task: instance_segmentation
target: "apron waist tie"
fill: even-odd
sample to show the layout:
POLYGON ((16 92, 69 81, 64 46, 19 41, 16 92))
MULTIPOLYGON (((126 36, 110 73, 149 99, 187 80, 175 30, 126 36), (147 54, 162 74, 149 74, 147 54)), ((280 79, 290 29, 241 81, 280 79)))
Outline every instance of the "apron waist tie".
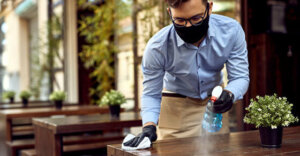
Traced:
POLYGON ((166 91, 162 92, 162 96, 164 97, 168 97, 181 98, 185 98, 192 101, 196 103, 199 103, 205 105, 207 104, 202 102, 206 101, 207 102, 209 97, 208 97, 204 99, 198 98, 194 98, 186 96, 181 94, 170 92, 164 92, 166 91))

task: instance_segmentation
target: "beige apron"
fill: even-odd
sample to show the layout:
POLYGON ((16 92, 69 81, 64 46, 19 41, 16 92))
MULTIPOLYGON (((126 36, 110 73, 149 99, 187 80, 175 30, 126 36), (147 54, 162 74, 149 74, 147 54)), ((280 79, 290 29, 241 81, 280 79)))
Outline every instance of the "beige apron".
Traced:
POLYGON ((206 135, 210 135, 224 133, 229 133, 229 129, 228 112, 223 113, 223 125, 220 131, 215 133, 210 133, 203 131, 201 125, 207 102, 209 98, 203 99, 205 100, 191 98, 187 97, 176 97, 162 96, 161 109, 158 125, 158 130, 157 132, 158 136, 158 140, 168 139, 181 138, 199 136, 206 134, 206 135))

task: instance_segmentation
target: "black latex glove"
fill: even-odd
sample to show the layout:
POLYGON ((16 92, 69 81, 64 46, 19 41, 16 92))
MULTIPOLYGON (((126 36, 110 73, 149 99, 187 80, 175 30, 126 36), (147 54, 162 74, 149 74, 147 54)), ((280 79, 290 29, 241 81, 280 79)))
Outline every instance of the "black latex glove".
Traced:
POLYGON ((223 90, 222 94, 220 96, 214 103, 208 102, 207 108, 211 111, 215 113, 222 113, 226 112, 231 109, 232 105, 233 105, 234 95, 228 91, 224 90, 223 90))
POLYGON ((124 143, 125 146, 136 147, 140 144, 145 137, 148 137, 152 143, 153 142, 156 141, 157 137, 156 131, 156 127, 153 125, 150 125, 143 127, 142 133, 141 133, 134 138, 124 143))

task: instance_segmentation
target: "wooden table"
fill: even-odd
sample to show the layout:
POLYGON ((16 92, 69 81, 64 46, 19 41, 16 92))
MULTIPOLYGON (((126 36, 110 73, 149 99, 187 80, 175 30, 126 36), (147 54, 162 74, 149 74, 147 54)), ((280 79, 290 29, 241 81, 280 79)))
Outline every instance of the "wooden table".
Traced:
POLYGON ((199 137, 157 141, 151 148, 142 150, 128 151, 123 151, 120 144, 114 145, 108 145, 108 156, 140 156, 144 155, 161 156, 196 156, 201 155, 218 156, 223 155, 221 156, 246 155, 250 156, 271 155, 295 155, 300 156, 300 127, 293 127, 291 128, 284 128, 283 140, 282 147, 277 149, 273 149, 263 148, 260 145, 260 138, 258 130, 253 131, 249 131, 232 133, 225 135, 215 135, 199 137))
POLYGON ((47 117, 55 115, 83 115, 103 113, 107 113, 110 111, 106 108, 101 108, 97 106, 91 106, 78 105, 74 106, 63 106, 62 109, 57 109, 54 107, 35 108, 21 109, 15 109, 1 110, 0 113, 0 151, 2 151, 6 149, 5 142, 8 141, 12 141, 12 123, 13 119, 27 118, 40 117, 47 117))
POLYGON ((61 156, 63 151, 62 138, 64 135, 68 135, 73 133, 84 132, 98 131, 105 130, 119 129, 129 127, 141 126, 142 122, 139 113, 128 112, 120 113, 120 119, 112 119, 109 114, 94 115, 86 116, 73 116, 67 117, 60 119, 56 118, 37 118, 33 119, 33 121, 35 132, 35 142, 36 146, 35 147, 37 155, 50 156, 61 156))
MULTIPOLYGON (((4 104, 0 105, 0 110, 9 109, 16 109, 23 108, 21 109, 35 108, 50 107, 55 107, 55 105, 53 103, 49 102, 44 102, 42 103, 27 103, 29 104, 25 106, 21 103, 8 104, 4 104)), ((67 106, 78 105, 78 103, 65 103, 62 105, 67 106)))

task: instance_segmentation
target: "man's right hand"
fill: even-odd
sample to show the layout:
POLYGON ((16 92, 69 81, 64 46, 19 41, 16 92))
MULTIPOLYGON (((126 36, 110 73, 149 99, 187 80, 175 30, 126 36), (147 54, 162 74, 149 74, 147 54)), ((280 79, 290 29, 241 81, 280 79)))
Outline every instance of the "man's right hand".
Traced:
POLYGON ((222 94, 220 96, 214 103, 210 101, 208 102, 207 107, 209 110, 215 113, 224 113, 230 110, 233 104, 234 95, 230 92, 226 90, 223 90, 222 94))
POLYGON ((148 126, 143 127, 143 129, 142 133, 141 133, 134 138, 124 143, 125 146, 136 147, 140 144, 145 137, 148 137, 152 143, 153 142, 156 141, 157 137, 156 130, 156 126, 152 125, 148 125, 148 126))

